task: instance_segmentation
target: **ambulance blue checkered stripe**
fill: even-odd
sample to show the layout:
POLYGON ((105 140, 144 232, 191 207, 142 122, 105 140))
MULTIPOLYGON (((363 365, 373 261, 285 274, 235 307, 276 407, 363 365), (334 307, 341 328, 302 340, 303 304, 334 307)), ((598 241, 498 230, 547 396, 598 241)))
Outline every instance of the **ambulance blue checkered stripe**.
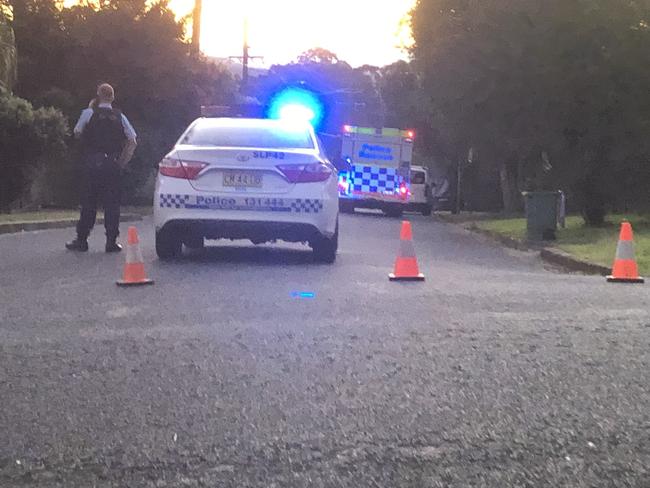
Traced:
POLYGON ((397 169, 381 167, 356 165, 352 167, 351 176, 352 191, 365 192, 394 191, 398 185, 397 169))

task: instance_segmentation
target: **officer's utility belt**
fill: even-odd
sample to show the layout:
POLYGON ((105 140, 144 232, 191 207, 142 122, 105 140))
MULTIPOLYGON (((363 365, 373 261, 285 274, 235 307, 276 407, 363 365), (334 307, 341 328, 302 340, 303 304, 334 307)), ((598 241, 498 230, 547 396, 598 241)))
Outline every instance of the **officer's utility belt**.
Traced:
POLYGON ((107 168, 113 166, 117 166, 117 160, 121 153, 103 153, 91 153, 86 156, 86 164, 91 168, 99 169, 102 168, 107 168))

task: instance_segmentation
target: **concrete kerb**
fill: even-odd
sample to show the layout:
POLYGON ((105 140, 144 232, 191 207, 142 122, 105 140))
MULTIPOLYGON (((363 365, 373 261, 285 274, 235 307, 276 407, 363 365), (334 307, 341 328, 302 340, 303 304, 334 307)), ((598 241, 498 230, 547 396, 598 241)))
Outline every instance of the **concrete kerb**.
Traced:
POLYGON ((479 228, 474 222, 456 222, 441 215, 436 215, 439 219, 445 222, 460 226, 470 231, 488 238, 506 247, 522 251, 535 251, 539 252, 540 258, 546 262, 563 268, 568 271, 581 272, 587 274, 606 276, 611 273, 611 268, 579 259, 559 249, 540 243, 533 243, 502 235, 496 232, 479 228))
POLYGON ((611 268, 582 260, 579 259, 559 249, 550 247, 546 247, 540 250, 540 257, 547 262, 560 266, 568 270, 581 272, 587 274, 606 276, 611 273, 611 268))
MULTIPOLYGON (((0 223, 0 234, 4 234, 43 230, 57 229, 73 227, 77 224, 77 218, 73 219, 65 219, 23 222, 16 222, 0 223)), ((142 215, 129 213, 121 215, 120 222, 127 222, 142 221, 142 215)), ((104 221, 103 216, 97 219, 96 225, 102 225, 104 221)))

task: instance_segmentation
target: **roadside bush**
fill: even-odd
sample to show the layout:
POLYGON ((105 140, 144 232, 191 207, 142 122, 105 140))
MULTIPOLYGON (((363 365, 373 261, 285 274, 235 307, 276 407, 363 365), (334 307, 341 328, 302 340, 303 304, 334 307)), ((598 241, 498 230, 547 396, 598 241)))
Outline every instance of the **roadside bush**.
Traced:
MULTIPOLYGON (((144 1, 107 0, 88 2, 77 2, 66 8, 62 2, 54 0, 24 0, 13 4, 21 7, 12 24, 16 35, 19 65, 18 82, 15 88, 17 94, 33 102, 35 107, 55 107, 66 116, 71 127, 75 124, 81 111, 95 95, 97 85, 102 82, 112 83, 116 91, 115 106, 123 110, 138 133, 138 147, 124 177, 123 202, 130 204, 151 201, 152 170, 191 121, 200 114, 201 105, 228 103, 235 91, 234 81, 225 68, 202 57, 191 56, 183 18, 178 20, 166 1, 144 1)), ((74 182, 79 159, 75 140, 69 144, 69 154, 62 158, 50 158, 41 165, 33 166, 35 173, 11 183, 13 188, 30 180, 32 189, 20 188, 37 202, 77 205, 78 190, 74 182)))
POLYGON ((24 194, 31 177, 38 171, 39 167, 50 165, 62 159, 66 151, 66 138, 69 132, 66 118, 58 111, 51 108, 34 109, 30 102, 13 95, 0 87, 0 175, 0 210, 9 209, 15 201, 28 196, 24 194))

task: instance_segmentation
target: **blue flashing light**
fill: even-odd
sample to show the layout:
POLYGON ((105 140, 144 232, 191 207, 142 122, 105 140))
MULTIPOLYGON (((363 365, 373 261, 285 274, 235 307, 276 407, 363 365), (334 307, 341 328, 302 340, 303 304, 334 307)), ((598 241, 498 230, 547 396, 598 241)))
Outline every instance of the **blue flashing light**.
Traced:
POLYGON ((272 119, 278 119, 299 122, 309 122, 315 129, 319 126, 324 116, 324 106, 317 94, 303 88, 289 87, 275 94, 270 101, 267 116, 272 119))

